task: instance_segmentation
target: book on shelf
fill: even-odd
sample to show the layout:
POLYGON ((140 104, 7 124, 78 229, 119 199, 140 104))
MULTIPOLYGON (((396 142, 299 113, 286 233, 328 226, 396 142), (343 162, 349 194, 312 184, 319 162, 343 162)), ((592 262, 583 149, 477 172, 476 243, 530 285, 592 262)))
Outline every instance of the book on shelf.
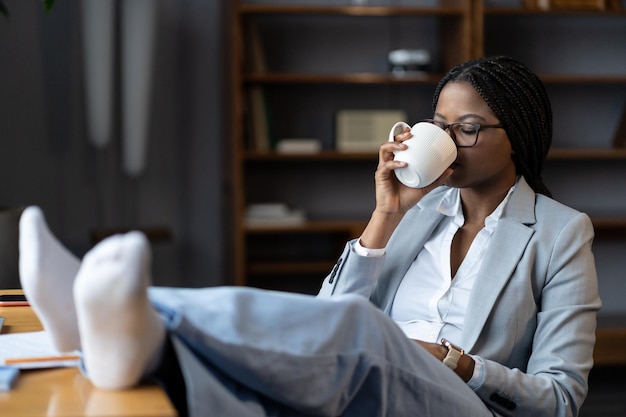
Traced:
MULTIPOLYGON (((248 98, 249 134, 248 146, 251 150, 260 151, 269 151, 271 147, 269 120, 266 91, 262 85, 251 85, 247 91, 248 98)), ((257 22, 253 19, 249 19, 245 24, 244 45, 245 51, 244 58, 246 71, 258 73, 263 73, 267 71, 267 66, 265 58, 265 54, 257 22)))
POLYGON ((336 140, 335 147, 340 152, 378 152, 380 145, 387 140, 391 128, 396 122, 403 121, 407 121, 407 114, 404 110, 398 109, 342 109, 337 112, 336 117, 336 140))
POLYGON ((317 139, 311 138, 285 138, 278 140, 276 146, 276 152, 283 154, 314 154, 320 152, 322 148, 321 141, 317 139))
POLYGON ((270 139, 268 115, 265 90, 260 86, 251 86, 248 92, 249 104, 249 133, 251 136, 249 143, 251 150, 260 151, 269 151, 271 147, 270 143, 270 139))
POLYGON ((256 73, 263 73, 267 72, 267 65, 265 55, 265 53, 262 42, 259 29, 257 23, 254 19, 249 19, 246 25, 246 38, 248 47, 246 57, 247 70, 256 73))

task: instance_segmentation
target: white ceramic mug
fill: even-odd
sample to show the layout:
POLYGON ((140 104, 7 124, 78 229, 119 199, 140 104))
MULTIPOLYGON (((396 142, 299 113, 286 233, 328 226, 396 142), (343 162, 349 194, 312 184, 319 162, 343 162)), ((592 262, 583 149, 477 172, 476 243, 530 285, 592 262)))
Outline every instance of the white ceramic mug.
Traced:
POLYGON ((431 184, 453 163, 457 156, 457 148, 451 137, 441 128, 431 123, 425 122, 416 123, 413 127, 404 122, 397 122, 392 128, 389 135, 389 142, 394 141, 394 137, 399 134, 407 127, 411 128, 412 138, 403 142, 408 148, 401 151, 395 151, 394 160, 408 162, 406 167, 395 170, 395 174, 399 181, 409 187, 422 188, 431 184))

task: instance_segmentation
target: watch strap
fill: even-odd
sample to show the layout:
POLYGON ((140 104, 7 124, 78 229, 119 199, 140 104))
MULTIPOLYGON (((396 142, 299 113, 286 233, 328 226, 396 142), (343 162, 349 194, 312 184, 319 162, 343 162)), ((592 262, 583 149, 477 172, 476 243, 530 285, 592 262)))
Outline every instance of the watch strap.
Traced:
POLYGON ((464 353, 464 350, 456 346, 449 342, 445 339, 441 339, 441 344, 448 348, 448 351, 446 355, 443 360, 443 363, 448 367, 453 370, 457 368, 459 360, 464 353))

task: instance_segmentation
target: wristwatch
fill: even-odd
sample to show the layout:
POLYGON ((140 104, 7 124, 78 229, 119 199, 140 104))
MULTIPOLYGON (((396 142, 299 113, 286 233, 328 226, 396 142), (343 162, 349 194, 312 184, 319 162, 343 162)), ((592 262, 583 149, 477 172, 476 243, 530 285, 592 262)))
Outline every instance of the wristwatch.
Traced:
POLYGON ((448 341, 443 337, 440 344, 448 348, 448 352, 444 359, 443 358, 443 363, 451 369, 453 370, 457 368, 458 362, 461 357, 464 353, 464 350, 456 346, 448 341))

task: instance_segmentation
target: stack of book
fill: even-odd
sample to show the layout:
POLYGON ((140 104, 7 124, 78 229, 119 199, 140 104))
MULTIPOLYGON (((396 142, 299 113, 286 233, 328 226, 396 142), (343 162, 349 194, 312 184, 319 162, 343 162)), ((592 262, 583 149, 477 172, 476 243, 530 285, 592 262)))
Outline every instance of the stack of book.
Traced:
POLYGON ((306 221, 306 214, 301 210, 293 209, 283 203, 261 203, 257 204, 250 204, 246 209, 245 221, 248 226, 279 226, 300 225, 306 221))

